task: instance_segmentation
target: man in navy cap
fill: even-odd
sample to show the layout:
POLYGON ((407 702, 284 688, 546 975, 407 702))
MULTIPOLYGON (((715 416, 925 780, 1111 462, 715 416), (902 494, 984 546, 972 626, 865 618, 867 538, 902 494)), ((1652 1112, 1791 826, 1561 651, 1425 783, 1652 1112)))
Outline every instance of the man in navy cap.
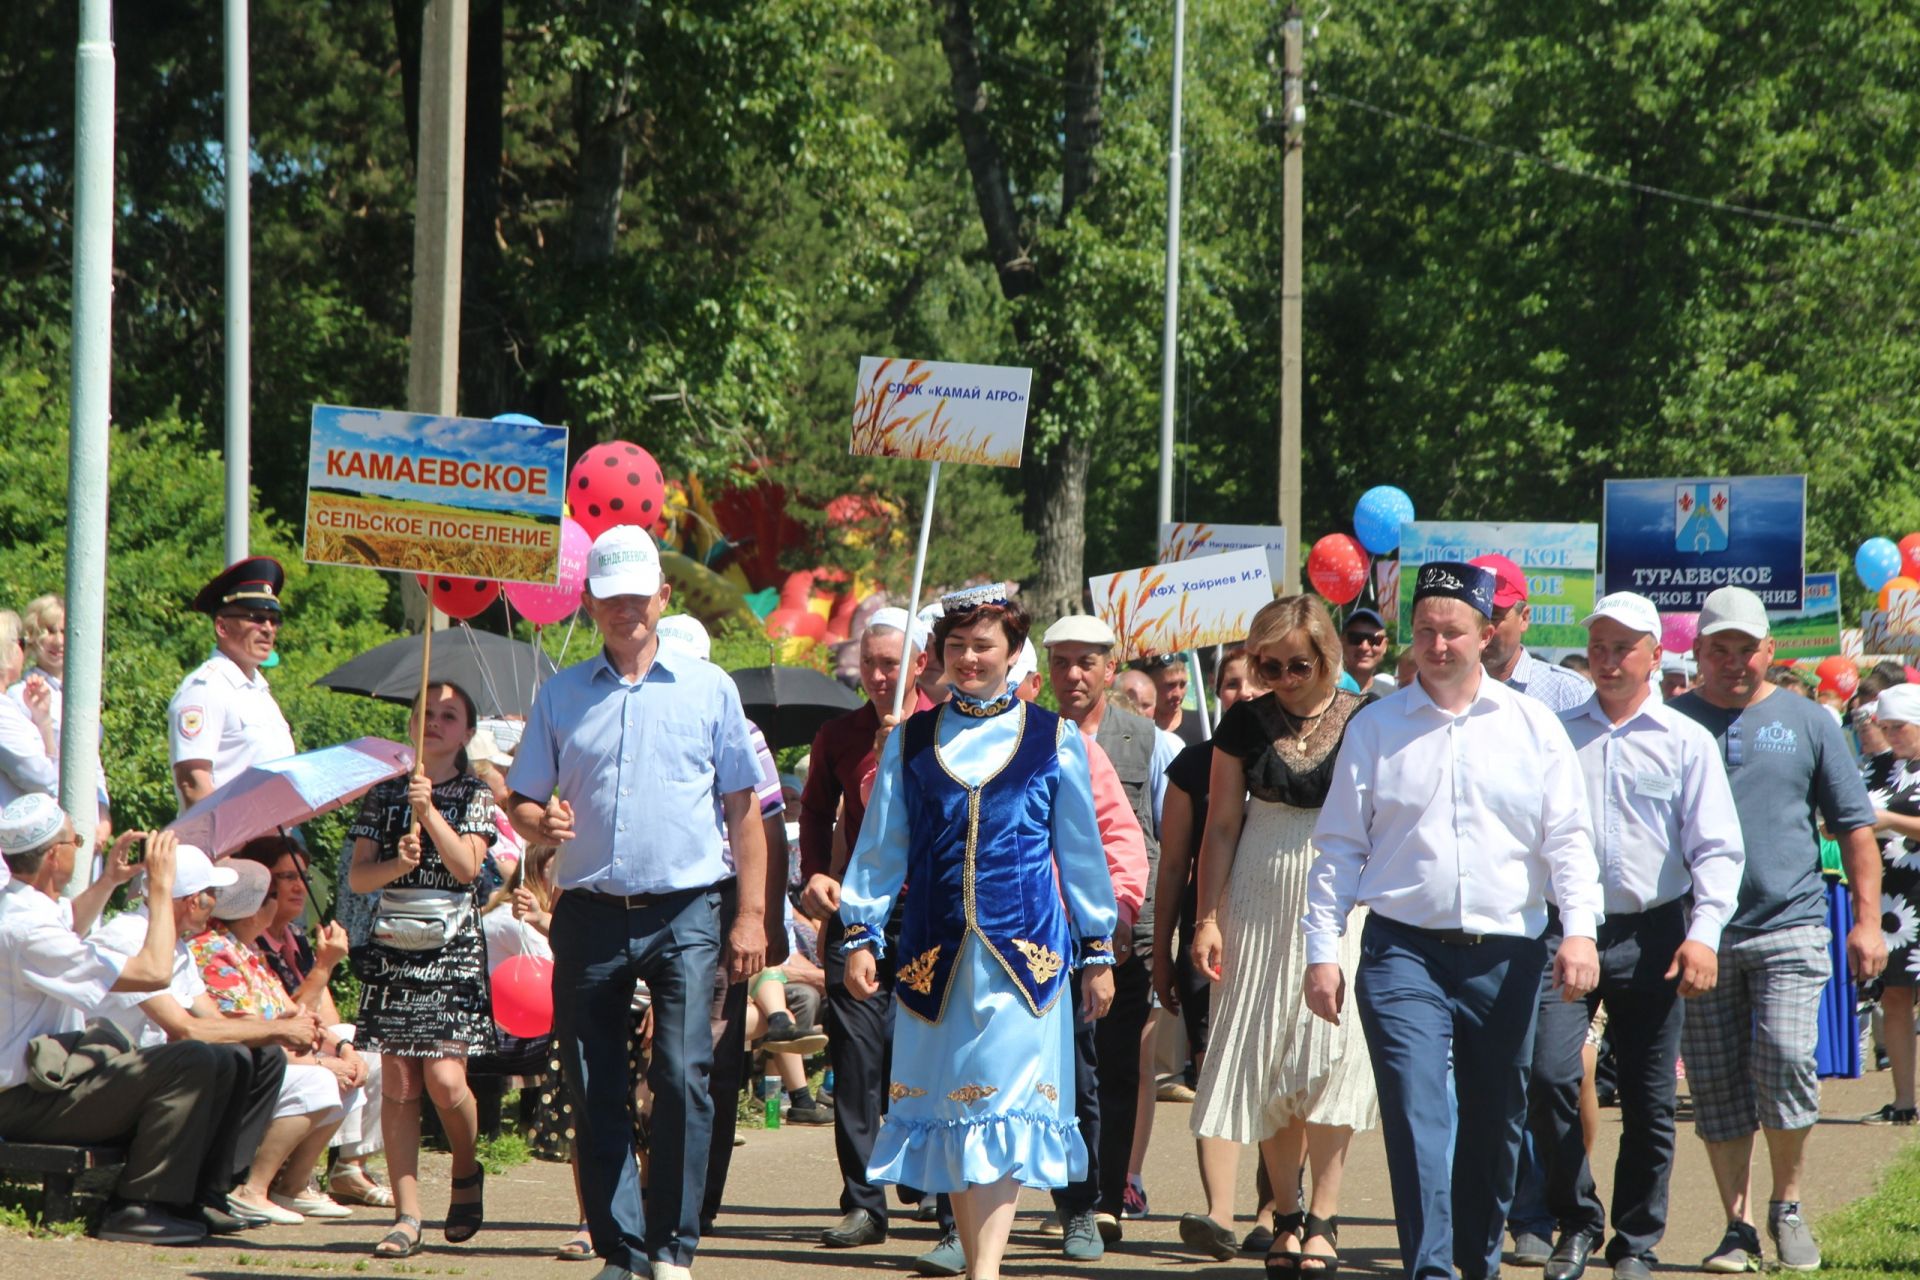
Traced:
POLYGON ((1343 668, 1352 678, 1358 691, 1382 697, 1398 688, 1394 675, 1382 670, 1389 647, 1389 637, 1383 616, 1373 607, 1359 607, 1349 612, 1342 630, 1343 668))
POLYGON ((1553 969, 1564 1000, 1582 999, 1599 978, 1594 938, 1602 897, 1581 768, 1568 734, 1552 711, 1488 676, 1481 659, 1493 631, 1494 574, 1463 563, 1430 563, 1418 570, 1412 620, 1418 678, 1398 693, 1355 714, 1336 761, 1334 781, 1316 827, 1303 930, 1307 960, 1306 1002, 1314 1014, 1333 1023, 1348 1012, 1337 947, 1355 904, 1369 907, 1354 995, 1374 1068, 1405 1275, 1483 1280, 1496 1273, 1523 1122, 1551 883, 1564 932, 1553 969), (1454 1092, 1452 1078, 1474 1083, 1454 1092))
POLYGON ((236 562, 206 585, 193 600, 192 608, 213 618, 217 652, 182 681, 168 708, 170 756, 179 803, 182 811, 254 763, 279 759, 296 753, 291 732, 260 670, 273 653, 282 617, 280 596, 286 579, 281 564, 271 557, 253 557, 236 562))

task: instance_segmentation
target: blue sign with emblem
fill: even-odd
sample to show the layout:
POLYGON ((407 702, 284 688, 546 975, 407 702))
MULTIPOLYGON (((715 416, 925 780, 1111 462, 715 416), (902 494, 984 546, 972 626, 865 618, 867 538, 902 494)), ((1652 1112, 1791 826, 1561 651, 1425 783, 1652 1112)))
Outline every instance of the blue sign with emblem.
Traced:
POLYGON ((1696 612, 1713 589, 1734 584, 1756 592, 1771 612, 1795 613, 1803 608, 1806 488, 1804 475, 1607 481, 1604 488, 1602 573, 1606 591, 1633 591, 1649 597, 1662 612, 1696 612))

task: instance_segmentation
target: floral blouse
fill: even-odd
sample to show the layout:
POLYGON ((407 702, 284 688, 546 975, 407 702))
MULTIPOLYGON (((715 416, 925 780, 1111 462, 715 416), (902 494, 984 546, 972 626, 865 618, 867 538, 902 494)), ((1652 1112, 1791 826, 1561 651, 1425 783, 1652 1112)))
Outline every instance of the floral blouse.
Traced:
POLYGON ((207 931, 189 940, 188 948, 199 967, 206 989, 223 1013, 249 1015, 270 1019, 279 1017, 293 1008, 293 1001, 278 976, 257 953, 223 925, 217 923, 207 931))

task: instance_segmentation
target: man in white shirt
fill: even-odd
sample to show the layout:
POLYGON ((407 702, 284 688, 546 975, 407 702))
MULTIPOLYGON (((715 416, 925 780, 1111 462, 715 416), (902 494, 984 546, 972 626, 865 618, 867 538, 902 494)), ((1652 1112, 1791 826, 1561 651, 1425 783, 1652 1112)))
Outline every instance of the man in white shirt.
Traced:
POLYGON ((218 652, 183 679, 168 708, 170 757, 179 805, 184 810, 253 764, 284 758, 296 752, 291 732, 260 669, 273 653, 282 618, 280 597, 285 573, 276 559, 255 556, 235 563, 210 582, 194 599, 193 609, 212 616, 218 652))
MULTIPOLYGON (((222 1192, 245 1180, 273 1120, 311 1110, 340 1109, 340 1088, 325 1068, 290 1066, 287 1052, 310 1053, 320 1040, 320 1022, 315 1012, 301 1007, 277 1019, 223 1015, 208 993, 199 966, 184 941, 207 929, 217 891, 239 880, 233 863, 213 864, 198 847, 182 844, 175 849, 176 869, 172 896, 176 935, 171 982, 162 992, 115 994, 100 1008, 100 1014, 121 1026, 137 1046, 147 1049, 187 1040, 209 1043, 231 1059, 232 1084, 207 1158, 222 1192)), ((87 942, 118 955, 131 956, 142 947, 152 914, 143 906, 102 923, 88 935, 87 942)), ((249 1226, 265 1225, 269 1220, 228 1201, 228 1213, 249 1226)))
POLYGON ((78 842, 71 823, 50 798, 36 794, 21 797, 0 811, 0 845, 13 878, 0 892, 0 1141, 126 1145, 127 1161, 96 1235, 128 1243, 189 1244, 204 1240, 211 1228, 234 1229, 216 1171, 206 1158, 234 1080, 230 1060, 206 1043, 184 1042, 125 1053, 102 1062, 55 1092, 30 1084, 29 1047, 39 1037, 79 1033, 115 992, 165 991, 172 979, 176 931, 173 913, 174 837, 165 831, 149 839, 145 862, 154 900, 141 949, 124 958, 83 940, 78 930, 90 928, 111 890, 131 874, 122 846, 108 859, 108 874, 69 903, 59 895, 71 874, 78 842))
POLYGON ((1583 1002, 1564 1003, 1543 987, 1530 1088, 1530 1126, 1545 1174, 1545 1205, 1562 1233, 1545 1270, 1546 1280, 1577 1280, 1604 1233, 1606 1218, 1588 1162, 1579 1114, 1583 1048, 1593 1014, 1604 1000, 1616 1062, 1623 1124, 1612 1194, 1614 1238, 1605 1252, 1617 1280, 1651 1280, 1652 1250, 1664 1233, 1675 1138, 1676 1064, 1686 999, 1705 993, 1717 983, 1719 938, 1737 903, 1745 857, 1739 818, 1717 744, 1700 725, 1660 703, 1649 680, 1659 663, 1660 616, 1650 600, 1622 591, 1603 597, 1586 620, 1595 696, 1560 716, 1577 751, 1599 851, 1605 918, 1598 931, 1599 985, 1583 1002))
POLYGON ((1346 1002, 1337 944, 1354 904, 1369 907, 1354 994, 1374 1069, 1405 1274, 1483 1280, 1496 1273, 1524 1115, 1551 883, 1559 902, 1564 937, 1554 962, 1554 979, 1566 1000, 1581 1000, 1598 980, 1594 936, 1601 908, 1599 876, 1578 760, 1554 713, 1487 676, 1480 659, 1492 633, 1494 576, 1470 565, 1440 562, 1422 566, 1415 584, 1412 643, 1419 665, 1417 681, 1354 716, 1337 759, 1332 787, 1316 827, 1305 918, 1306 1002, 1314 1015, 1337 1023, 1346 1002))

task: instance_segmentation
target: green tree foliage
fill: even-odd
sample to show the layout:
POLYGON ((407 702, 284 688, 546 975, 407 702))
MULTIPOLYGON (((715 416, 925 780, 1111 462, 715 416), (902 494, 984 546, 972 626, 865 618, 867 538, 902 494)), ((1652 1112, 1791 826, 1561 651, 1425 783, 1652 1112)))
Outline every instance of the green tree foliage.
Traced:
MULTIPOLYGON (((166 824, 177 812, 168 758, 167 707, 181 679, 213 652, 212 625, 189 607, 194 594, 222 567, 222 464, 201 447, 195 426, 169 415, 114 429, 111 458, 105 667, 101 747, 116 826, 151 830, 166 824)), ((278 647, 283 661, 268 674, 298 746, 309 749, 364 735, 404 737, 403 709, 313 687, 313 680, 363 650, 393 637, 385 575, 304 566, 295 539, 278 519, 262 515, 251 526, 254 552, 277 556, 288 570, 286 623, 278 647)), ((0 465, 10 482, 0 489, 0 575, 12 606, 63 587, 68 406, 64 373, 67 353, 58 335, 41 330, 0 350, 0 465)), ((343 818, 328 818, 309 829, 319 869, 327 875, 344 831, 343 818)))

